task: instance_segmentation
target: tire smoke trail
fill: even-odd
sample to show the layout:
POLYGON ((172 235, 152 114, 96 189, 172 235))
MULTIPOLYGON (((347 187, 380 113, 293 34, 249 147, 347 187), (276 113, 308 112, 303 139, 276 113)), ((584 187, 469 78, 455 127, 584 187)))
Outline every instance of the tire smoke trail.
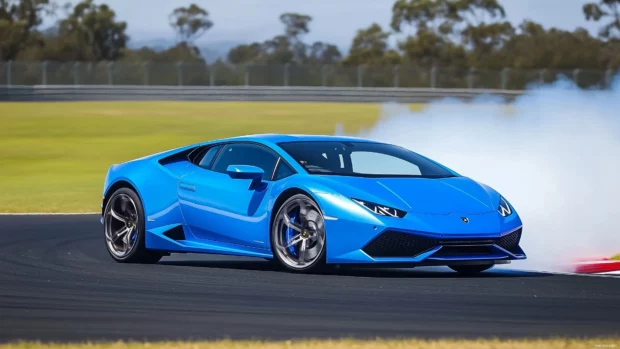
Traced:
POLYGON ((388 103, 382 107, 381 120, 371 129, 361 132, 360 136, 397 144, 433 158, 463 175, 492 186, 510 201, 522 217, 524 224, 524 234, 521 244, 528 256, 528 261, 513 263, 515 268, 551 271, 563 271, 575 258, 607 256, 620 252, 620 115, 620 79, 610 91, 582 91, 567 81, 532 89, 508 106, 498 99, 482 97, 468 104, 454 100, 445 100, 431 103, 423 112, 411 112, 407 106, 388 103))

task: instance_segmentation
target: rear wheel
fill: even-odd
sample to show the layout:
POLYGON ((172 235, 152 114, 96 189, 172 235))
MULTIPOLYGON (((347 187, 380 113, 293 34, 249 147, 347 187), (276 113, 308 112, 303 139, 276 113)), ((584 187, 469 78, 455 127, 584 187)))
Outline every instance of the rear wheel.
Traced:
POLYGON ((326 258, 326 237, 323 214, 314 200, 303 194, 297 194, 285 201, 278 210, 271 229, 271 245, 274 256, 282 266, 291 271, 300 272, 307 272, 316 271, 324 266, 326 258))
POLYGON ((449 266, 449 268, 461 274, 466 275, 474 275, 491 268, 495 265, 493 264, 483 264, 479 265, 457 265, 449 266))
POLYGON ((113 193, 107 203, 104 213, 104 234, 106 247, 111 257, 118 262, 129 263, 157 263, 163 255, 160 252, 147 250, 145 246, 145 234, 144 211, 140 200, 137 194, 132 190, 128 188, 120 188, 113 193))

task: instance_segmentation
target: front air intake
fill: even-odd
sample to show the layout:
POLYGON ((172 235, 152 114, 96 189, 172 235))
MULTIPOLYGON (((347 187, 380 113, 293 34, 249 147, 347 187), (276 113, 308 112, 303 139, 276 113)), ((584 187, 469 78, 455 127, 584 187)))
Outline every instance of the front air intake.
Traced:
POLYGON ((403 257, 413 257, 434 247, 438 244, 436 240, 421 236, 402 232, 392 231, 386 231, 379 235, 365 246, 362 250, 367 254, 372 257, 386 258, 390 257, 394 258, 403 257))
POLYGON ((518 228, 520 229, 505 235, 496 240, 495 244, 510 252, 515 253, 519 251, 518 247, 520 240, 522 232, 522 228, 518 228))

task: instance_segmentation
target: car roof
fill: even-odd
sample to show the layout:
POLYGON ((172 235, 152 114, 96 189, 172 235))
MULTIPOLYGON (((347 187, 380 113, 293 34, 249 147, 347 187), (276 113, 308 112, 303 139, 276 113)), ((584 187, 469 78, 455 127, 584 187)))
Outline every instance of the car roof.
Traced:
POLYGON ((263 143, 267 142, 270 143, 277 143, 301 141, 337 141, 373 142, 373 141, 366 139, 355 137, 340 136, 320 135, 292 134, 253 134, 255 135, 250 135, 218 140, 221 141, 255 141, 263 143))

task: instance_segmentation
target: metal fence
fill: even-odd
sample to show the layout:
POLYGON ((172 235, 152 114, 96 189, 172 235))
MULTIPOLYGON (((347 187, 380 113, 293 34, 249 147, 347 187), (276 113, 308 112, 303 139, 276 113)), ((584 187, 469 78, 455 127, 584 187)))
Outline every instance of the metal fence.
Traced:
POLYGON ((534 84, 551 83, 560 79, 572 80, 581 88, 607 88, 611 83, 616 71, 589 70, 585 69, 565 70, 552 70, 548 69, 532 70, 505 69, 499 70, 439 68, 441 67, 387 66, 298 65, 231 65, 219 62, 214 64, 176 63, 144 63, 110 62, 90 63, 86 62, 37 62, 16 61, 12 62, 0 62, 0 86, 71 85, 193 86, 258 86, 351 87, 441 88, 522 90, 534 84))

